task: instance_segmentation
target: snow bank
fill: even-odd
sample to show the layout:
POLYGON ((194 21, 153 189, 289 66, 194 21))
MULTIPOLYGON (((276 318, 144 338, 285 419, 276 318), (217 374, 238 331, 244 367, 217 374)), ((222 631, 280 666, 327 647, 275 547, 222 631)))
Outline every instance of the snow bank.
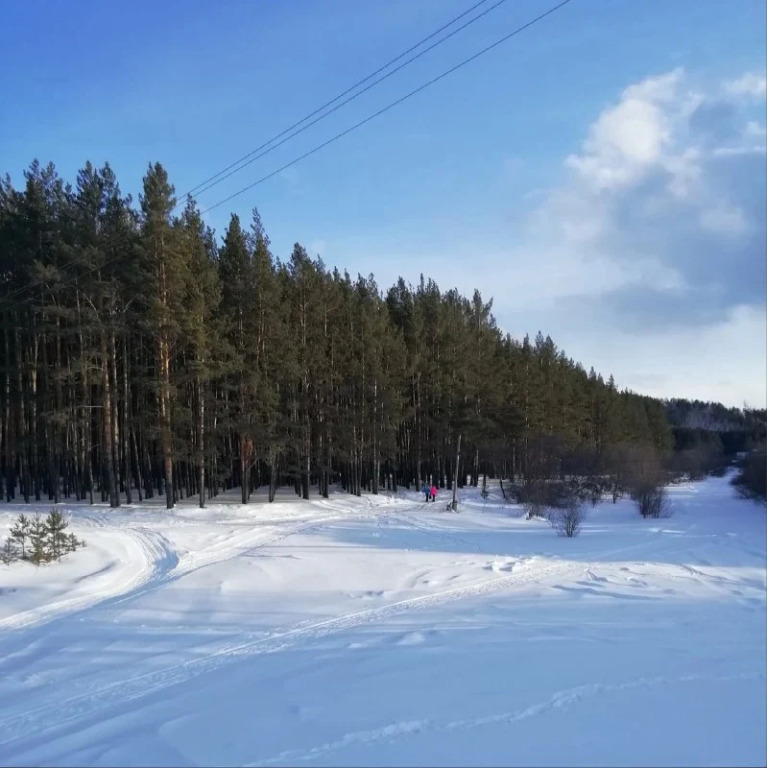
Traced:
POLYGON ((734 498, 725 478, 671 488, 673 518, 645 522, 626 501, 590 509, 580 538, 562 540, 542 521, 525 521, 498 498, 482 500, 477 491, 465 491, 459 516, 410 494, 302 502, 288 496, 276 505, 219 503, 204 512, 184 504, 171 513, 149 504, 115 511, 72 506, 73 530, 90 544, 63 562, 38 569, 22 564, 0 568, 0 759, 3 765, 399 765, 766 764, 767 754, 765 683, 767 644, 765 510, 734 498))

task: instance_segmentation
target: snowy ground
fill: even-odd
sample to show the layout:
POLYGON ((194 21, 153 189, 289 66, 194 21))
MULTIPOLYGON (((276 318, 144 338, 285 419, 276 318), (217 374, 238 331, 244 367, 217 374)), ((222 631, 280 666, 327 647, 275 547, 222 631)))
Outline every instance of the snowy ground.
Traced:
MULTIPOLYGON (((726 478, 672 488, 673 518, 644 522, 627 501, 596 507, 578 540, 559 539, 545 523, 520 519, 518 509, 468 493, 460 515, 444 512, 445 498, 427 507, 417 494, 300 502, 288 492, 273 505, 218 503, 203 511, 185 503, 170 513, 155 505, 113 509, 72 505, 72 528, 89 546, 61 563, 36 569, 28 564, 0 565, 0 765, 766 765, 767 692, 766 510, 733 497, 726 478)), ((0 534, 3 539, 20 507, 1 507, 0 534)))

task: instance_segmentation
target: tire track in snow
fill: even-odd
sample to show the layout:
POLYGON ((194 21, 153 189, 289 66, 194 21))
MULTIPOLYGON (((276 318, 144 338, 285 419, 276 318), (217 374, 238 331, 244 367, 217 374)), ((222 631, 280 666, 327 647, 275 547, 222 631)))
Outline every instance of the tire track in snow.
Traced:
POLYGON ((277 764, 288 765, 312 760, 352 746, 388 742, 417 734, 465 730, 498 724, 509 724, 545 714, 555 709, 565 709, 583 701, 605 694, 629 690, 702 681, 765 680, 763 675, 741 675, 723 676, 691 675, 675 678, 658 677, 652 678, 642 678, 617 684, 588 684, 558 691, 545 701, 510 712, 478 717, 442 722, 427 719, 395 722, 378 728, 349 733, 334 741, 306 749, 287 750, 275 756, 244 764, 246 768, 253 768, 277 764))

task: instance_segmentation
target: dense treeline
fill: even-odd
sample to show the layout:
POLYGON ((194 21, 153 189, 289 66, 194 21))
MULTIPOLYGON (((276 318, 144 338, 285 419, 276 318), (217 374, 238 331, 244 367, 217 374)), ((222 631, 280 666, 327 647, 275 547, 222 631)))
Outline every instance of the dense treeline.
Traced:
POLYGON ((676 428, 706 430, 721 433, 744 434, 756 442, 764 438, 767 421, 767 410, 759 409, 728 407, 720 403, 681 399, 671 399, 666 402, 667 416, 672 427, 676 428))
POLYGON ((197 494, 201 504, 224 489, 241 486, 243 502, 257 485, 268 485, 272 500, 277 486, 290 482, 305 499, 314 485, 323 496, 336 481, 351 493, 431 481, 450 488, 460 452, 458 483, 477 482, 484 472, 504 479, 605 472, 614 450, 631 443, 662 454, 673 446, 663 402, 624 391, 568 358, 547 336, 518 341, 498 330, 490 306, 476 291, 471 300, 422 278, 415 288, 402 281, 383 293, 372 278, 331 271, 297 244, 286 262, 275 259, 257 211, 247 225, 233 215, 221 243, 205 225, 193 200, 179 208, 164 168, 150 165, 137 206, 122 192, 110 167, 85 166, 71 187, 52 168, 33 163, 18 191, 7 177, 0 184, 0 466, 5 499, 101 499, 115 505, 165 494, 169 508, 179 498, 197 494))
POLYGON ((764 452, 767 435, 767 410, 727 408, 718 403, 673 399, 665 404, 674 439, 674 449, 670 464, 671 469, 696 478, 712 471, 724 471, 738 455, 758 451, 764 452))

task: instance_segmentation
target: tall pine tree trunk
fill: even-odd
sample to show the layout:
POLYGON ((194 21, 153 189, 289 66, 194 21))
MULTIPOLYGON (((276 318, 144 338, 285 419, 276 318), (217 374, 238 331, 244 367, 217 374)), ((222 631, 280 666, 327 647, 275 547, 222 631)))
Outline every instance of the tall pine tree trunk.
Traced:
POLYGON ((205 505, 205 403, 203 389, 199 376, 196 381, 197 397, 197 409, 198 445, 197 450, 198 464, 199 505, 202 509, 205 505))
POLYGON ((16 481, 14 469, 16 461, 15 444, 11 413, 11 366, 10 339, 7 324, 4 330, 5 354, 6 361, 4 391, 5 398, 4 439, 6 470, 5 482, 6 488, 6 501, 10 502, 15 497, 16 487, 16 481))
POLYGON ((106 337, 102 335, 101 353, 102 379, 102 453, 108 485, 110 507, 114 508, 120 506, 119 491, 115 464, 113 426, 111 379, 109 372, 106 337))
POLYGON ((132 493, 131 448, 130 443, 131 427, 129 415, 130 411, 130 393, 128 369, 129 365, 127 350, 127 334, 124 329, 121 343, 123 380, 122 381, 122 440, 123 476, 127 504, 132 504, 132 493))
POLYGON ((35 500, 39 502, 41 498, 39 462, 39 449, 38 400, 38 366, 39 336, 34 333, 33 356, 30 373, 30 406, 31 410, 29 430, 28 434, 31 439, 31 474, 34 487, 35 500))
POLYGON ((269 501, 271 504, 275 500, 277 484, 277 452, 273 448, 270 455, 270 473, 269 496, 269 501))
POLYGON ((166 499, 166 509, 174 508, 173 464, 170 383, 170 352, 168 340, 163 332, 159 340, 160 393, 160 416, 162 440, 164 480, 164 487, 166 499))
POLYGON ((452 491, 452 499, 451 506, 453 511, 457 511, 457 490, 460 460, 461 443, 462 435, 459 433, 457 442, 456 457, 454 471, 454 475, 452 491))
POLYGON ((247 504, 249 499, 249 462, 250 458, 249 451, 249 440, 243 436, 240 436, 240 458, 241 492, 241 498, 242 504, 247 504))

